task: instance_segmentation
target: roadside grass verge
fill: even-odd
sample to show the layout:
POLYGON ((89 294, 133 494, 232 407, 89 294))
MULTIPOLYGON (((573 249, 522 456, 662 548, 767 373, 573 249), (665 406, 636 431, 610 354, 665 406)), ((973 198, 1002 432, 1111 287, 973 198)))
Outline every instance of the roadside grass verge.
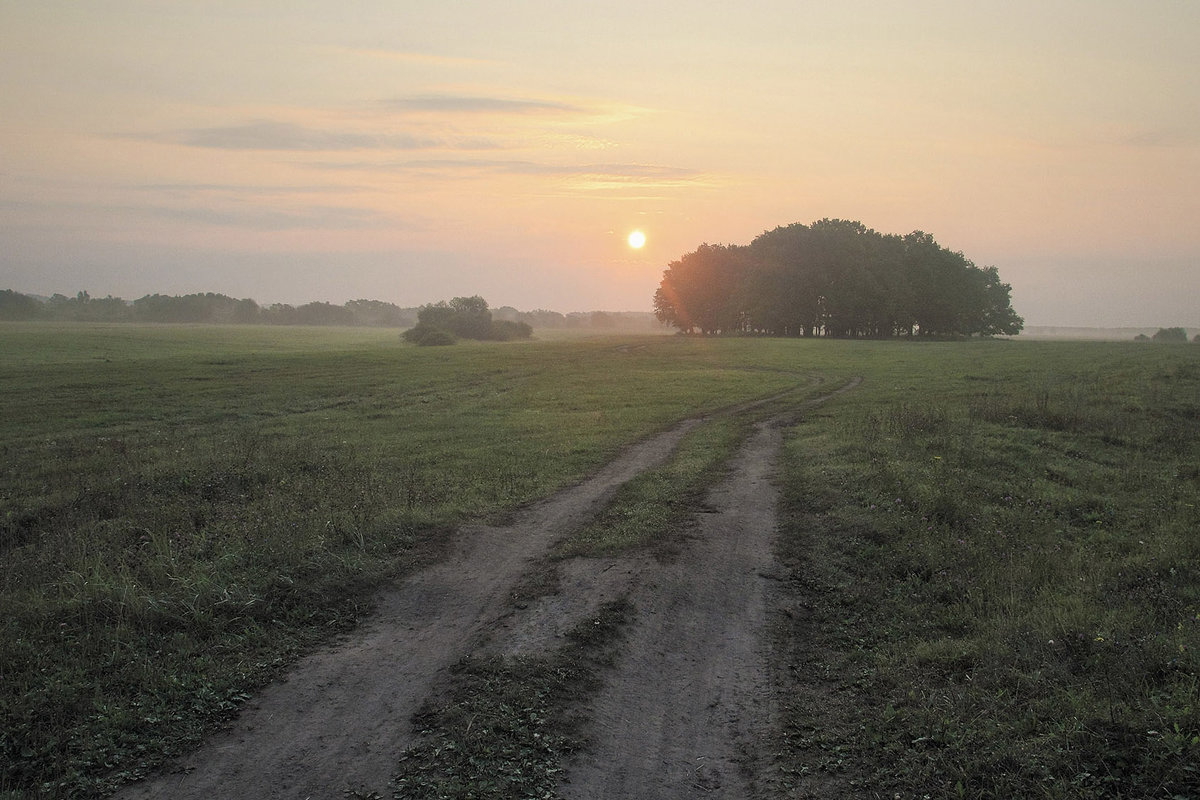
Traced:
POLYGON ((872 374, 858 391, 797 424, 786 443, 786 523, 780 551, 792 572, 790 615, 781 615, 778 642, 792 689, 785 698, 784 761, 790 779, 847 796, 1114 798, 1200 796, 1200 475, 1200 355, 1195 348, 1138 349, 1130 344, 1040 344, 932 349, 919 371, 909 363, 872 374))
POLYGON ((0 577, 0 717, 0 792, 15 797, 99 796, 193 745, 306 648, 357 621, 380 583, 436 556, 448 533, 467 520, 499 517, 589 473, 623 447, 684 418, 791 388, 803 374, 824 369, 789 343, 711 342, 665 337, 468 345, 440 350, 407 347, 374 331, 327 331, 71 325, 0 328, 0 553, 6 567, 0 577))

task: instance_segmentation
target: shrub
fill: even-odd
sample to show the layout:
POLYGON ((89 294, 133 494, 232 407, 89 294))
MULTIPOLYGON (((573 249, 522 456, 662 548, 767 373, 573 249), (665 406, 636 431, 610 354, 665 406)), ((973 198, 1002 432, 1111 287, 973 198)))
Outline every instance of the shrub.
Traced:
POLYGON ((1153 341, 1170 342, 1187 342, 1187 337, 1186 330, 1181 327, 1172 327, 1170 328, 1160 328, 1152 337, 1153 341))
POLYGON ((402 333, 402 337, 405 341, 422 346, 442 346, 455 344, 457 340, 455 336, 446 330, 422 323, 402 333))
POLYGON ((532 337, 532 328, 528 323, 522 322, 502 320, 492 320, 488 338, 497 341, 510 341, 518 339, 527 339, 532 337))

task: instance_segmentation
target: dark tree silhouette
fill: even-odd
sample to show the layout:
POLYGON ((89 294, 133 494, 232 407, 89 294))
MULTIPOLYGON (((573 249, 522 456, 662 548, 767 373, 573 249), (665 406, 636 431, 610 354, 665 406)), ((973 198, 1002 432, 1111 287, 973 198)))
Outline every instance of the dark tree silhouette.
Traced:
POLYGON ((961 336, 1019 333, 1024 323, 1010 307, 1010 286, 1001 282, 996 267, 980 269, 961 254, 944 249, 930 235, 919 231, 906 236, 882 235, 855 221, 825 219, 809 225, 795 224, 765 232, 747 246, 705 244, 668 265, 653 301, 658 319, 683 331, 708 334, 753 333, 794 336, 887 337, 900 335, 961 336))
POLYGON ((448 302, 444 301, 423 306, 418 311, 418 324, 403 334, 404 340, 422 345, 437 344, 450 344, 457 338, 504 341, 531 337, 533 328, 525 322, 509 320, 493 320, 487 302, 480 295, 469 297, 456 297, 448 302))
POLYGON ((1161 328, 1151 337, 1153 341, 1166 342, 1187 342, 1187 334, 1185 329, 1181 327, 1171 327, 1169 328, 1161 328))
POLYGON ((46 314, 42 303, 35 298, 10 290, 0 290, 0 320, 32 320, 41 318, 46 314))

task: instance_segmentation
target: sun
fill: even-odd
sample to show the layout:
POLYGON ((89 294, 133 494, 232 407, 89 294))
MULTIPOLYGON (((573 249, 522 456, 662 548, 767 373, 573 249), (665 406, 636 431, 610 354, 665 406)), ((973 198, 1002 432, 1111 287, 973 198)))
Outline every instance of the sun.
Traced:
POLYGON ((634 249, 640 249, 646 244, 646 237, 644 233, 638 229, 629 234, 627 241, 629 246, 634 249))

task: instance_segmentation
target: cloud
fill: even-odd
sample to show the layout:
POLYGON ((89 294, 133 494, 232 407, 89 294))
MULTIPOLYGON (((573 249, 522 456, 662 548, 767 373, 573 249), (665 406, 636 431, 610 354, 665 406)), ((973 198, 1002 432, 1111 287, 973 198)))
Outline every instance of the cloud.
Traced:
POLYGON ((1156 148, 1165 147, 1188 147, 1196 145, 1200 139, 1195 132, 1179 130, 1157 129, 1145 129, 1122 138, 1121 144, 1134 147, 1156 148))
POLYGON ((234 150, 312 151, 341 151, 367 149, 413 150, 439 147, 443 144, 437 140, 402 134, 372 134, 318 129, 285 122, 260 120, 239 125, 186 129, 151 138, 163 139, 192 147, 234 150))
POLYGON ((333 162, 316 165, 327 169, 372 170, 399 172, 441 171, 448 172, 480 172, 525 175, 568 176, 603 176, 633 180, 677 180, 700 179, 705 174, 697 170, 671 166, 640 164, 602 164, 560 165, 521 160, 424 159, 412 161, 384 163, 370 162, 333 162))
MULTIPOLYGON (((231 209, 152 207, 139 209, 142 213, 155 217, 221 227, 232 227, 271 231, 325 229, 362 229, 376 227, 384 222, 384 218, 376 212, 364 209, 337 207, 311 206, 293 211, 258 208, 235 208, 231 209)), ((395 225, 389 220, 388 225, 395 225)))
POLYGON ((520 114, 550 112, 572 114, 586 113, 586 109, 576 105, 557 101, 513 99, 494 97, 445 94, 434 94, 391 99, 387 104, 391 108, 406 110, 457 113, 507 113, 520 114))
POLYGON ((304 205, 286 209, 232 202, 220 207, 210 206, 164 205, 74 201, 0 201, 0 207, 14 217, 33 214, 35 219, 47 214, 60 216, 68 213, 76 222, 103 219, 105 229, 121 228, 120 219, 157 219, 219 227, 269 231, 370 229, 385 226, 390 229, 413 229, 408 223, 369 209, 340 206, 304 205))
POLYGON ((361 47, 331 47, 325 49, 346 54, 406 62, 442 66, 465 67, 477 67, 481 66, 494 67, 500 62, 492 60, 464 57, 438 55, 426 53, 381 48, 361 47))
POLYGON ((425 159, 400 162, 341 162, 310 165, 325 169, 400 173, 436 178, 469 179, 487 175, 507 175, 555 178, 568 181, 575 190, 600 191, 613 189, 699 187, 714 185, 714 175, 697 170, 663 165, 627 163, 564 165, 518 160, 425 159))

